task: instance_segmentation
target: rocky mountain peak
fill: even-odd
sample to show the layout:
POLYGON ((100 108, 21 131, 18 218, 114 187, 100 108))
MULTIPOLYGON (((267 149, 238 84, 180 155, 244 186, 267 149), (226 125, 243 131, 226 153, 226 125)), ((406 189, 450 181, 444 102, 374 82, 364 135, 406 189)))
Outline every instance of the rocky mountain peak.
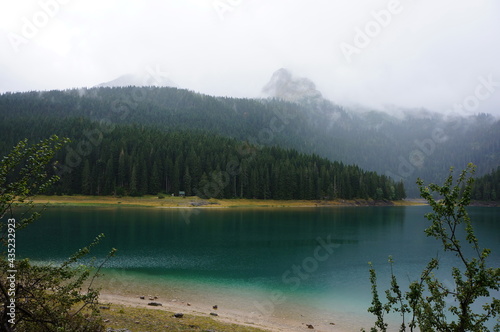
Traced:
POLYGON ((262 91, 266 97, 276 98, 293 102, 301 102, 314 100, 323 98, 321 92, 317 90, 314 82, 307 78, 293 76, 291 72, 284 68, 282 68, 274 72, 269 82, 264 87, 262 91))

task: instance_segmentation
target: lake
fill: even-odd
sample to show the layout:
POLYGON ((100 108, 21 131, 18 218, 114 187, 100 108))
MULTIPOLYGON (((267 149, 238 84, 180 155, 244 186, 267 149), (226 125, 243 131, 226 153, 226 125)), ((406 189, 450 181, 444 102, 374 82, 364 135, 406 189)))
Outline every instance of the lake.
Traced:
MULTIPOLYGON (((301 316, 334 323, 357 332, 360 327, 368 328, 374 317, 366 311, 371 301, 368 262, 372 262, 379 274, 380 289, 385 291, 389 273, 388 256, 392 255, 395 262, 394 271, 403 285, 408 283, 408 279, 416 279, 430 258, 439 255, 442 267, 438 273, 445 282, 452 287, 452 279, 445 270, 457 262, 455 257, 442 253, 436 240, 426 237, 423 230, 429 224, 423 215, 431 210, 425 206, 408 207, 374 207, 218 209, 172 209, 116 207, 49 207, 38 221, 17 235, 18 254, 39 262, 60 262, 82 247, 87 245, 101 232, 107 237, 91 253, 100 259, 113 247, 118 249, 117 255, 106 264, 104 287, 125 294, 137 295, 144 294, 154 288, 163 290, 170 295, 191 300, 224 301, 232 306, 240 305, 253 320, 274 316, 301 316)), ((500 209, 472 207, 469 211, 481 246, 493 249, 489 266, 500 267, 500 209)))

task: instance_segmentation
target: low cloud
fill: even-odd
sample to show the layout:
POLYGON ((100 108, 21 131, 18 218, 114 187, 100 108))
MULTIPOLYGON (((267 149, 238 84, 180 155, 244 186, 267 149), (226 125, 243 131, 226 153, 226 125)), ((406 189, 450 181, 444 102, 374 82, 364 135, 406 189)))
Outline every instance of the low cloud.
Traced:
MULTIPOLYGON (((500 26, 497 16, 500 6, 495 0, 455 1, 364 0, 353 3, 338 1, 221 1, 150 1, 135 3, 64 0, 42 0, 38 1, 4 2, 0 6, 0 35, 2 79, 0 91, 37 90, 92 86, 148 67, 161 67, 178 86, 208 94, 241 97, 258 97, 274 71, 283 67, 290 69, 296 76, 310 78, 326 98, 342 104, 359 104, 380 109, 392 105, 413 108, 423 107, 437 111, 447 112, 474 92, 479 78, 491 76, 500 82, 500 44, 495 42, 500 26), (369 35, 369 43, 353 53, 348 62, 342 50, 343 43, 354 44, 359 31, 369 35), (24 38, 23 42, 14 47, 12 41, 14 35, 24 38), (25 35, 31 29, 32 35, 25 35)), ((500 114, 500 93, 494 92, 473 111, 500 114)))

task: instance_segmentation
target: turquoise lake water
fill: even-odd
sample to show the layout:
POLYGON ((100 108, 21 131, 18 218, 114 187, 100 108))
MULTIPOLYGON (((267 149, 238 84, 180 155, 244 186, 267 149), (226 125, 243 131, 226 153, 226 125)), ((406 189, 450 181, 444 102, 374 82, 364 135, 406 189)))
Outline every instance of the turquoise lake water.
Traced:
MULTIPOLYGON (((234 297, 248 296, 252 299, 249 304, 253 311, 263 315, 279 313, 295 307, 322 315, 336 314, 336 319, 355 320, 363 323, 374 320, 366 311, 371 301, 368 262, 372 262, 378 272, 382 290, 388 279, 389 267, 387 260, 391 254, 395 261, 394 270, 403 284, 416 279, 431 257, 440 257, 442 267, 438 273, 450 286, 453 280, 445 271, 457 261, 454 257, 442 252, 436 240, 426 237, 423 230, 429 224, 423 215, 431 210, 427 207, 346 207, 324 208, 242 209, 191 209, 68 207, 50 207, 43 214, 42 218, 25 230, 19 232, 17 239, 18 254, 40 262, 60 262, 77 250, 91 242, 98 233, 104 233, 106 237, 92 252, 92 256, 103 257, 112 246, 118 249, 117 255, 106 264, 106 273, 129 280, 121 283, 115 280, 114 286, 126 288, 131 292, 140 285, 155 284, 166 288, 189 289, 196 293, 208 292, 221 293, 234 297)), ((469 208, 478 238, 483 246, 494 250, 489 266, 500 267, 500 208, 469 208)))

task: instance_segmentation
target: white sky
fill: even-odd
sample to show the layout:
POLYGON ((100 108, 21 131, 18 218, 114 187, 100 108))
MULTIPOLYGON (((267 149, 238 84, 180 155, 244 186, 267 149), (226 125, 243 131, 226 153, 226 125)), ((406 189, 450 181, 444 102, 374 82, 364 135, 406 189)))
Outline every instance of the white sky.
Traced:
POLYGON ((180 87, 208 94, 239 97, 258 97, 274 71, 282 67, 288 68, 296 75, 312 78, 324 96, 340 104, 359 104, 377 108, 389 105, 408 107, 423 107, 439 111, 448 111, 457 103, 469 102, 468 113, 487 112, 500 115, 500 1, 496 0, 197 0, 129 1, 125 0, 0 0, 0 92, 57 89, 91 86, 113 79, 123 74, 142 71, 152 68, 167 76, 180 87), (358 29, 372 28, 369 46, 361 47, 348 62, 341 49, 342 42, 353 45, 358 29), (383 26, 376 22, 373 13, 395 7, 388 23, 383 26), (488 88, 480 87, 480 77, 497 82, 488 88), (478 88, 480 98, 475 97, 478 88))

